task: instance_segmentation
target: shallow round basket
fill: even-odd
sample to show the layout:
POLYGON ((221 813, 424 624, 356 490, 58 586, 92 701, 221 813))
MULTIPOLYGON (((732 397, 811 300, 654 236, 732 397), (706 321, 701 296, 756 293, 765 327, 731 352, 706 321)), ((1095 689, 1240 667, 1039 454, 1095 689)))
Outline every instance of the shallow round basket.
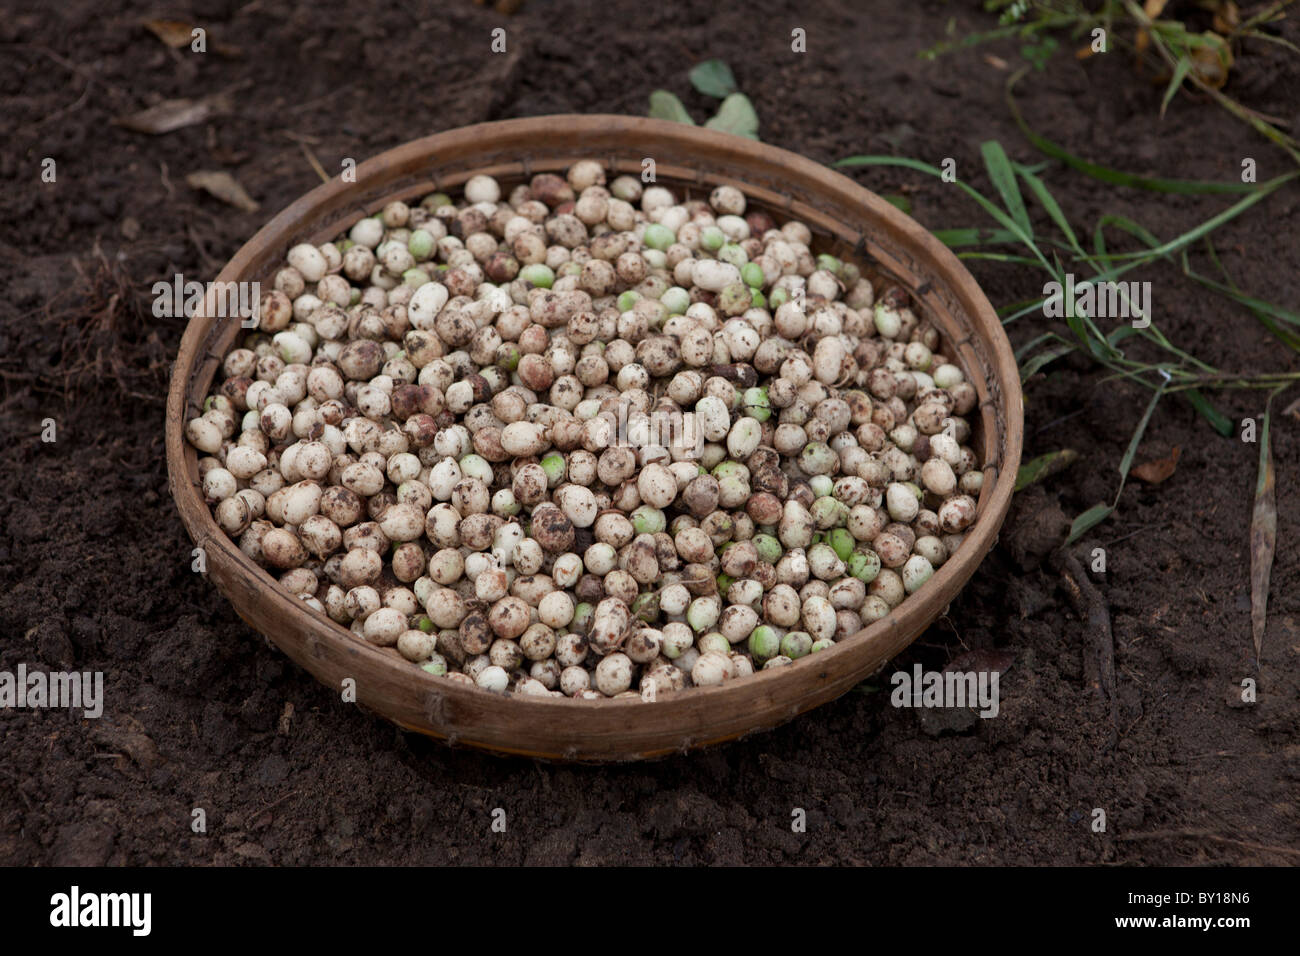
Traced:
POLYGON ((1023 421, 1017 365, 996 314, 963 264, 919 224, 874 194, 828 168, 782 149, 678 123, 609 115, 560 115, 477 125, 419 139, 358 165, 354 184, 333 179, 295 202, 256 234, 220 273, 217 282, 270 282, 292 244, 327 242, 389 201, 455 189, 475 173, 492 174, 507 188, 541 171, 561 172, 578 158, 599 158, 614 172, 641 175, 646 159, 654 159, 656 180, 688 198, 705 197, 718 184, 733 184, 779 221, 797 218, 814 230, 814 249, 851 257, 867 272, 894 280, 912 292, 918 313, 934 322, 979 394, 971 441, 986 470, 977 521, 956 554, 888 616, 824 652, 720 686, 660 694, 654 703, 631 699, 592 701, 496 694, 429 675, 391 650, 370 646, 287 592, 219 529, 201 497, 195 450, 183 439, 183 423, 198 412, 224 356, 243 331, 237 318, 213 318, 203 308, 189 322, 174 370, 167 406, 166 445, 171 489, 186 529, 206 554, 207 574, 244 620, 336 692, 351 677, 359 702, 405 728, 485 751, 561 760, 595 762, 640 760, 714 744, 773 727, 843 693, 885 665, 944 611, 990 549, 1008 510, 1021 452, 1023 421))

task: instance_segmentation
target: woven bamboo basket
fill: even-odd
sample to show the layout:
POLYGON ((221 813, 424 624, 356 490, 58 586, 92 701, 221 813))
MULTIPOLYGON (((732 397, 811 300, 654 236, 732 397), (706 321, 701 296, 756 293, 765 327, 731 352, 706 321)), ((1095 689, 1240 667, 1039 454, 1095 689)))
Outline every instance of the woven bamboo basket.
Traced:
POLYGON ((824 652, 720 686, 660 694, 656 702, 504 696, 434 677, 388 650, 368 645, 288 593, 218 528, 201 496, 195 451, 183 438, 184 421, 197 414, 225 354, 243 332, 237 319, 211 317, 202 307, 189 321, 175 365, 167 404, 166 443, 171 492, 190 536, 206 553, 207 575, 245 621, 335 692, 351 677, 359 703, 409 730, 487 751, 565 761, 602 762, 642 760, 728 741, 776 726, 842 694, 897 655, 943 612, 992 547, 1009 506, 1021 452, 1023 419, 1017 367, 1008 341, 990 304, 959 260, 919 224, 884 200, 836 172, 785 150, 682 124, 613 115, 561 115, 488 123, 442 133, 401 145, 357 166, 355 183, 330 180, 294 203, 261 229, 218 275, 218 282, 269 282, 292 244, 327 242, 389 201, 455 189, 475 173, 491 174, 507 188, 541 171, 561 171, 579 158, 599 158, 617 173, 641 174, 644 159, 655 159, 657 181, 695 199, 723 183, 740 187, 754 207, 810 225, 816 250, 845 256, 911 290, 917 311, 934 322, 980 396, 971 439, 986 472, 976 522, 962 546, 921 589, 884 618, 824 652))

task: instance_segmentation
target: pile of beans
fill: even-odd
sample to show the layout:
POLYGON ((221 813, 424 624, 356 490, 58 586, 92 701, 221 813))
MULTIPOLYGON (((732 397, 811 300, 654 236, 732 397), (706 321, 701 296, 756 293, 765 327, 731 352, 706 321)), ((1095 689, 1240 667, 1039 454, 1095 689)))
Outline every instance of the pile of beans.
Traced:
POLYGON ((976 392, 902 288, 872 284, 855 264, 812 251, 809 227, 750 209, 738 188, 719 185, 704 202, 625 175, 608 182, 601 163, 583 160, 561 175, 542 173, 507 193, 490 176, 471 177, 459 202, 439 192, 414 205, 393 201, 334 243, 294 246, 255 313, 256 327, 224 360, 224 378, 185 431, 198 452, 203 492, 220 527, 305 604, 433 674, 499 692, 592 698, 642 696, 723 683, 821 651, 887 615, 959 548, 974 517, 983 474, 968 442, 976 392))

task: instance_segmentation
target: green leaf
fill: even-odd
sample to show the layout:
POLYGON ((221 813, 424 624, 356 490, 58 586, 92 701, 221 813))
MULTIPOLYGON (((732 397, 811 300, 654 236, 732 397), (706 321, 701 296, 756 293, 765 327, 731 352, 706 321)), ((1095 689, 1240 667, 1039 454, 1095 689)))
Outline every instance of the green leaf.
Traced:
POLYGON ((1019 190, 1011 163, 1000 143, 994 139, 981 144, 981 152, 991 180, 1001 196, 1004 204, 1013 219, 1027 235, 1032 236, 1033 231, 1024 202, 1019 190))
POLYGON ((1029 485, 1042 480, 1061 471, 1078 459, 1078 452, 1068 448, 1044 454, 1019 467, 1014 490, 1018 492, 1029 485))
POLYGON ((1067 546, 1073 543, 1106 518, 1114 511, 1113 505, 1099 504, 1088 509, 1077 517, 1072 524, 1069 535, 1065 543, 1067 546))
POLYGON ((1159 114, 1163 118, 1168 105, 1174 96, 1192 67, 1192 59, 1188 56, 1184 56, 1177 61, 1169 84, 1163 97, 1159 114))
POLYGON ((649 117, 685 123, 689 125, 695 125, 694 121, 690 116, 677 96, 667 90, 655 90, 650 95, 649 117))
POLYGON ((695 89, 706 96, 721 99, 737 91, 737 84, 730 68, 725 62, 719 59, 711 59, 698 64, 690 71, 689 78, 695 89))
POLYGON ((705 127, 757 140, 757 133, 759 126, 759 119, 748 97, 741 93, 732 93, 724 99, 716 115, 705 123, 705 127))

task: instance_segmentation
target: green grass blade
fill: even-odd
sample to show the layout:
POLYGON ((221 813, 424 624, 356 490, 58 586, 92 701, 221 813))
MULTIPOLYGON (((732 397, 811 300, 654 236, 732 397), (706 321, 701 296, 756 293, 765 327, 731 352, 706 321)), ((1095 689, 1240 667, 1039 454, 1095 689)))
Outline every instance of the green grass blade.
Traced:
POLYGON ((1142 418, 1134 432, 1129 444, 1119 466, 1121 479, 1119 491, 1116 496, 1115 504, 1118 504, 1119 494, 1123 489, 1135 454, 1155 409, 1163 394, 1168 383, 1166 381, 1159 386, 1147 406, 1142 418))
POLYGON ((1174 239, 1152 249, 1148 252, 1132 253, 1117 253, 1107 257, 1110 261, 1127 260, 1137 258, 1147 261, 1152 257, 1167 257, 1215 230, 1265 198, 1281 186, 1288 182, 1300 177, 1300 169, 1269 180, 1259 186, 1255 192, 1242 198, 1227 209, 1174 239))
POLYGON ((1019 492, 1029 485, 1043 480, 1063 470, 1079 458, 1079 454, 1075 450, 1067 448, 1042 455, 1021 466, 1018 471, 1014 491, 1019 492))
POLYGON ((1166 381, 1158 386, 1132 436, 1119 466, 1120 483, 1113 503, 1109 505, 1103 504, 1095 505, 1078 516, 1072 524, 1066 544, 1072 544, 1116 510, 1134 457, 1156 406, 1164 394, 1168 382, 1166 381))
POLYGON ((1020 239, 1011 231, 986 228, 969 227, 938 230, 933 233, 940 241, 951 248, 956 248, 964 246, 981 245, 1000 243, 1019 243, 1020 239))
POLYGON ((1151 191, 1190 195, 1201 194, 1248 193, 1257 188, 1254 184, 1173 179, 1139 176, 1094 163, 1076 156, 1064 148, 1035 132, 1024 119, 1014 98, 1013 87, 1023 74, 1023 70, 1009 78, 1006 89, 1006 98, 1014 120, 1028 140, 1040 151, 1095 179, 1114 185, 1145 189, 1151 191))
MULTIPOLYGON (((955 184, 980 205, 987 213, 1031 250, 1046 271, 1055 274, 1051 266, 1029 234, 1011 217, 977 190, 958 179, 955 184)), ((876 155, 856 155, 836 161, 830 165, 839 168, 850 168, 862 166, 894 166, 916 170, 943 180, 942 170, 929 164, 911 158, 876 155)))
POLYGON ((1055 332, 1049 331, 1038 336, 1014 350, 1013 354, 1017 362, 1038 346, 1050 341, 1061 341, 1059 335, 1055 332))
POLYGON ((1002 318, 1002 323, 1005 325, 1025 316, 1037 312, 1041 312, 1047 299, 1036 299, 1027 304, 1006 316, 1002 318))
POLYGON ((933 60, 944 54, 984 43, 989 41, 1018 35, 1022 28, 1018 23, 975 34, 970 34, 953 41, 943 41, 930 48, 918 52, 918 57, 927 60, 933 60))
POLYGON ((1009 214, 1027 235, 1032 236, 1033 231, 1031 222, 1017 183, 1015 173, 1002 145, 996 139, 981 143, 981 151, 990 179, 1000 195, 1009 214))
POLYGON ((1139 330, 1130 324, 1116 326, 1109 335, 1106 336, 1107 340, 1113 347, 1123 340, 1133 335, 1139 334, 1139 330))
POLYGON ((1295 325, 1300 325, 1300 315, 1268 302, 1244 294, 1216 281, 1200 275, 1188 267, 1184 271, 1194 281, 1236 302, 1251 311, 1266 329, 1290 348, 1300 351, 1300 336, 1288 329, 1278 325, 1276 319, 1295 325))
POLYGON ((1077 350, 1078 346, 1070 343, 1063 346, 1037 354, 1027 361, 1020 369, 1020 375, 1022 384, 1047 365, 1077 350))
MULTIPOLYGON (((1116 214, 1107 214, 1100 217, 1098 221, 1098 230, 1102 230, 1108 226, 1112 226, 1130 234, 1151 248, 1158 248, 1161 243, 1159 239, 1137 222, 1127 217, 1116 214)), ((1098 258, 1108 258, 1102 251, 1098 258)))
POLYGON ((1234 430, 1234 422, 1221 412, 1197 389, 1191 389, 1181 393, 1197 412, 1202 415, 1219 434, 1226 437, 1231 435, 1234 430))
POLYGON ((1075 518, 1071 526, 1070 533, 1065 542, 1066 546, 1072 544, 1082 536, 1114 512, 1114 507, 1106 504, 1098 504, 1088 509, 1075 518))
POLYGON ((1083 258, 1087 258, 1079 243, 1074 231, 1055 198, 1041 179, 1027 168, 1018 164, 1014 167, 1053 222, 1061 231, 1072 249, 1083 258))
POLYGON ((1207 235, 1206 244, 1210 259, 1224 277, 1226 285, 1201 275, 1191 268, 1187 249, 1182 252, 1182 269, 1188 277, 1247 308, 1268 330, 1291 348, 1300 351, 1300 335, 1278 325, 1275 319, 1300 327, 1300 314, 1257 298, 1249 296, 1242 292, 1220 261, 1211 239, 1207 235))
POLYGON ((941 177, 941 171, 933 165, 907 157, 899 157, 874 154, 861 154, 843 158, 829 164, 833 167, 852 168, 862 166, 897 166, 927 173, 933 176, 941 177))
POLYGON ((1176 63, 1170 82, 1165 91, 1160 108, 1160 117, 1164 117, 1167 107, 1182 84, 1192 66, 1192 59, 1188 56, 1183 56, 1176 63))
POLYGON ((1028 306, 1028 312, 1041 307, 1044 301, 1040 296, 1011 303, 998 307, 997 313, 1000 316, 1028 306))
POLYGON ((958 258, 965 260, 984 260, 1025 265, 1032 267, 1039 267, 1039 262, 1033 258, 1001 253, 973 251, 958 252, 958 258))

